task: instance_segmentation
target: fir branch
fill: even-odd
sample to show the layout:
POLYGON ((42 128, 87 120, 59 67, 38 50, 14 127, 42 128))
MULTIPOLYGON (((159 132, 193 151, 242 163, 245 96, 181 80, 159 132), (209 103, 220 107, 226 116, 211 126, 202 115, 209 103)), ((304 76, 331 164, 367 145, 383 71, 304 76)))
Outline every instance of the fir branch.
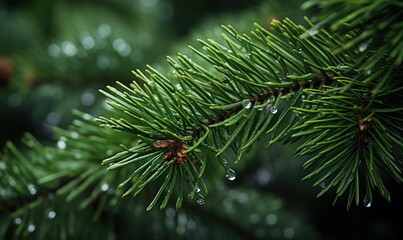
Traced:
MULTIPOLYGON (((323 29, 313 33, 287 19, 282 22, 274 20, 270 31, 258 25, 251 35, 240 34, 231 26, 223 27, 226 46, 213 40, 199 40, 204 51, 190 47, 199 57, 194 60, 179 53, 177 60, 167 57, 174 70, 171 75, 164 75, 149 66, 144 75, 139 69, 133 72, 141 83, 134 82, 131 87, 118 83, 119 89, 109 87, 109 92, 100 91, 110 99, 109 104, 127 116, 117 119, 101 117, 99 121, 106 126, 131 133, 142 139, 133 148, 103 161, 112 165, 108 169, 116 169, 136 161, 137 168, 120 186, 131 184, 124 195, 132 194, 136 195, 149 183, 165 175, 165 181, 147 210, 155 205, 164 192, 170 197, 174 188, 174 178, 178 195, 178 202, 182 203, 184 184, 190 191, 189 198, 208 192, 202 179, 209 154, 213 154, 222 164, 231 180, 235 179, 235 173, 228 165, 227 156, 232 148, 236 164, 256 141, 265 134, 271 134, 270 145, 277 141, 289 142, 304 141, 295 153, 299 156, 314 155, 305 163, 305 168, 317 167, 304 180, 320 175, 314 186, 330 181, 319 194, 319 197, 332 188, 336 188, 336 199, 347 191, 349 196, 347 205, 348 209, 354 198, 357 205, 361 196, 359 185, 362 159, 370 159, 370 178, 366 177, 366 200, 372 202, 371 191, 376 187, 387 200, 390 196, 379 173, 384 170, 397 181, 401 182, 402 169, 391 145, 401 146, 401 140, 394 141, 385 148, 377 133, 381 123, 376 120, 378 112, 370 109, 381 94, 393 85, 378 85, 390 77, 393 71, 377 82, 359 81, 363 76, 355 67, 356 51, 349 51, 339 54, 332 52, 334 46, 341 46, 346 36, 332 35, 323 29), (368 92, 374 93, 363 99, 368 92)), ((160 207, 165 207, 168 200, 164 200, 160 207)))
MULTIPOLYGON (((214 71, 209 71, 184 55, 179 55, 177 61, 171 58, 167 58, 175 70, 173 75, 165 76, 149 66, 146 75, 139 71, 133 72, 143 84, 133 83, 132 89, 119 83, 121 90, 109 87, 109 92, 102 91, 110 100, 110 105, 126 114, 126 118, 116 119, 99 118, 100 122, 107 126, 135 134, 141 139, 141 143, 130 150, 107 159, 104 163, 112 164, 109 169, 123 167, 120 163, 143 162, 121 185, 132 184, 124 195, 134 192, 135 196, 150 182, 168 172, 166 182, 171 174, 176 174, 181 179, 187 178, 186 184, 191 190, 191 199, 202 185, 204 195, 207 191, 202 179, 206 163, 205 152, 213 152, 230 174, 233 170, 227 166, 227 161, 223 154, 231 147, 234 151, 238 162, 242 156, 262 134, 279 132, 270 143, 283 139, 289 141, 288 134, 306 120, 294 118, 288 109, 295 104, 300 104, 304 89, 323 89, 334 93, 333 89, 325 87, 336 83, 335 76, 340 76, 347 69, 339 64, 348 60, 328 53, 331 44, 337 42, 337 36, 329 41, 324 40, 330 35, 325 31, 310 39, 298 37, 309 30, 292 23, 289 19, 283 22, 273 21, 273 28, 270 32, 257 25, 253 34, 255 41, 247 35, 241 35, 232 27, 224 27, 227 47, 212 40, 200 41, 207 54, 195 48, 191 47, 194 52, 214 67, 214 71), (272 121, 281 103, 285 109, 278 119, 290 119, 290 123, 280 127, 278 123, 273 124, 272 121), (284 105, 283 98, 292 98, 292 102, 284 105), (173 162, 178 163, 183 170, 179 171, 173 162), (260 110, 268 107, 270 114, 260 110)), ((153 201, 152 206, 169 186, 164 183, 153 201)), ((305 114, 309 110, 296 108, 298 112, 305 114)), ((182 188, 182 181, 177 181, 178 187, 182 188)))

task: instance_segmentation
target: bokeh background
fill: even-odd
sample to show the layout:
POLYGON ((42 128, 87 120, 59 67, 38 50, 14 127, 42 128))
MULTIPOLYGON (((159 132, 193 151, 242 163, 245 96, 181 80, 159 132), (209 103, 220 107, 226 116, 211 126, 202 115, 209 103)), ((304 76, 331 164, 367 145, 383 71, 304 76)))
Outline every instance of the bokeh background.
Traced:
MULTIPOLYGON (((251 32, 254 21, 268 27, 272 18, 282 19, 287 16, 299 23, 303 24, 303 16, 312 14, 300 10, 301 0, 84 0, 0 0, 0 146, 2 150, 8 140, 18 144, 24 132, 29 132, 43 142, 51 144, 53 126, 65 128, 75 119, 71 109, 76 109, 96 115, 105 104, 98 90, 117 81, 128 83, 134 80, 131 70, 144 69, 147 63, 164 72, 170 72, 165 60, 166 55, 174 56, 178 51, 190 54, 187 45, 197 45, 196 38, 220 38, 221 24, 231 24, 241 32, 251 32)), ((168 239, 190 238, 195 239, 231 239, 236 236, 245 239, 261 238, 270 239, 398 239, 401 224, 398 220, 402 211, 402 192, 400 187, 391 181, 392 204, 376 196, 371 207, 358 206, 346 211, 343 200, 332 206, 333 195, 316 198, 318 190, 311 187, 312 182, 300 182, 304 174, 302 167, 303 159, 295 159, 292 154, 293 146, 283 146, 278 144, 268 150, 263 150, 262 146, 257 146, 246 159, 236 166, 237 179, 229 183, 224 176, 211 176, 209 183, 212 189, 202 206, 189 204, 177 213, 172 208, 162 211, 145 212, 144 207, 135 213, 138 222, 122 222, 122 226, 133 229, 125 239, 168 239), (147 220, 149 227, 146 231, 141 228, 147 220), (152 222, 156 215, 162 222, 152 222)), ((134 199, 124 201, 139 201, 134 199)))

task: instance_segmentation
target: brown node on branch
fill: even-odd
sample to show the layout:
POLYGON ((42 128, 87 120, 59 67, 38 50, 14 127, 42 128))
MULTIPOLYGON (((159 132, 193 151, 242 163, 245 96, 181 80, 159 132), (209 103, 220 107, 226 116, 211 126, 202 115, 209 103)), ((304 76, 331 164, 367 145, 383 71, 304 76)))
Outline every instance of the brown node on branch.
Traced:
POLYGON ((365 133, 369 131, 370 127, 371 127, 369 122, 367 121, 363 121, 365 122, 360 122, 359 124, 359 128, 360 132, 365 133))
POLYGON ((369 141, 369 132, 371 128, 371 123, 377 120, 376 118, 369 118, 369 119, 364 121, 362 120, 361 119, 358 125, 359 130, 358 137, 358 143, 362 144, 367 145, 369 141))
POLYGON ((178 164, 182 166, 185 164, 188 158, 188 155, 184 153, 188 148, 187 144, 181 141, 174 140, 168 139, 170 140, 159 140, 155 142, 154 141, 154 146, 159 149, 168 149, 166 153, 163 156, 163 160, 168 161, 172 161, 170 160, 175 159, 177 163, 178 164))

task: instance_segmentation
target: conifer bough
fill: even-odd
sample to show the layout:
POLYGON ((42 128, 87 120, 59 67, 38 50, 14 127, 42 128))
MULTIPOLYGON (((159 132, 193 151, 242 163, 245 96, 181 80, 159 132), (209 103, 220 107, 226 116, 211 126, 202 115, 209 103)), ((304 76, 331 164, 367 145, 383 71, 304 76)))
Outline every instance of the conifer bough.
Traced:
MULTIPOLYGON (((397 8, 400 18, 392 18, 385 26, 372 17, 367 25, 365 14, 362 24, 347 31, 326 30, 328 20, 314 24, 308 21, 310 30, 287 19, 283 21, 273 20, 269 30, 255 23, 255 30, 248 34, 240 34, 232 26, 223 26, 222 40, 199 40, 202 48, 190 47, 196 55, 191 58, 180 53, 176 59, 167 57, 174 71, 165 75, 149 66, 145 72, 138 70, 133 72, 138 80, 129 86, 119 83, 117 87, 108 87, 108 91, 100 91, 109 99, 108 103, 123 114, 121 118, 99 117, 98 121, 104 126, 132 134, 137 143, 132 146, 126 146, 125 150, 103 161, 111 169, 136 167, 119 186, 126 190, 122 196, 139 194, 146 185, 160 177, 164 177, 161 187, 147 209, 151 209, 163 198, 159 208, 164 208, 175 193, 177 209, 182 205, 185 193, 191 199, 197 197, 199 203, 203 203, 207 188, 203 178, 206 166, 211 161, 220 161, 227 172, 227 177, 231 180, 235 179, 235 173, 229 165, 237 163, 259 138, 269 146, 278 141, 285 143, 299 142, 295 156, 310 156, 303 167, 312 170, 304 179, 315 178, 314 186, 322 186, 319 196, 331 190, 336 194, 335 201, 346 192, 348 209, 354 201, 358 205, 362 197, 367 204, 372 202, 372 190, 377 189, 383 197, 390 201, 390 194, 384 183, 385 174, 400 183, 402 179, 402 135, 403 129, 401 69, 399 53, 381 55, 376 53, 396 44, 394 30, 401 25, 402 6, 392 2, 375 1, 372 11, 376 13, 376 6, 397 8), (357 47, 368 39, 368 33, 375 40, 364 49, 357 47), (367 58, 371 59, 372 69, 367 69, 367 58), (379 36, 377 30, 392 33, 379 36), (235 156, 234 162, 228 161, 230 156, 235 156), (380 25, 384 28, 371 28, 380 25)), ((359 16, 360 8, 353 8, 353 16, 359 16)), ((370 1, 360 1, 364 6, 370 1)), ((400 26, 399 34, 403 33, 400 26)))

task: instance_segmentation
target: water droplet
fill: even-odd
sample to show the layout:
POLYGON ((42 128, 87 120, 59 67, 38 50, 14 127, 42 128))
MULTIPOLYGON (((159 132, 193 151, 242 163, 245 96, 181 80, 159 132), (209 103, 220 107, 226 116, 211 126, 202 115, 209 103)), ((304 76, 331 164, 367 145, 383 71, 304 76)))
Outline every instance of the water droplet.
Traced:
POLYGON ((48 212, 48 218, 50 219, 54 219, 56 216, 56 212, 52 210, 48 212))
POLYGON ((27 228, 28 232, 32 233, 33 232, 35 231, 36 227, 35 225, 31 223, 32 224, 29 224, 27 228))
POLYGON ((109 184, 107 183, 103 183, 101 186, 101 190, 105 192, 106 191, 109 189, 109 184))
POLYGON ((367 48, 368 47, 368 43, 361 43, 359 46, 359 50, 360 52, 364 52, 367 48))
POLYGON ((60 47, 56 44, 50 44, 48 47, 48 54, 52 57, 57 57, 60 53, 61 52, 60 47))
POLYGON ((99 26, 98 30, 98 34, 103 38, 104 38, 108 37, 111 33, 111 28, 108 24, 104 24, 100 26, 99 26))
POLYGON ((94 48, 95 46, 95 41, 93 37, 91 37, 87 32, 85 35, 84 33, 81 39, 81 43, 84 48, 89 50, 90 49, 94 48))
POLYGON ((56 125, 60 122, 61 118, 61 114, 56 112, 51 112, 47 114, 46 120, 48 124, 52 125, 56 125))
POLYGON ((119 39, 114 40, 113 44, 113 48, 122 56, 124 57, 129 55, 131 53, 131 49, 130 45, 126 44, 126 43, 123 39, 117 38, 119 39))
POLYGON ((82 94, 80 99, 82 104, 85 106, 91 106, 95 101, 95 95, 91 92, 93 91, 87 91, 82 94))
POLYGON ((236 179, 236 173, 233 169, 229 168, 228 168, 226 172, 226 176, 228 180, 232 181, 236 179))
POLYGON ((77 52, 77 50, 76 46, 72 43, 68 41, 62 43, 62 47, 63 53, 69 57, 70 57, 74 56, 77 52))
POLYGON ((12 178, 10 178, 9 181, 9 185, 13 187, 17 186, 16 185, 16 181, 12 178))
POLYGON ((323 189, 327 186, 325 181, 321 183, 318 185, 323 189))
POLYGON ((66 147, 67 146, 64 138, 60 138, 57 143, 57 147, 60 149, 65 149, 66 147))
POLYGON ((308 30, 309 35, 312 36, 314 36, 319 33, 318 32, 317 26, 315 26, 311 28, 308 30))
POLYGON ((205 199, 203 195, 199 193, 197 196, 197 203, 201 205, 204 205, 205 203, 205 199))
POLYGON ((272 114, 276 114, 278 112, 278 108, 277 107, 273 105, 271 108, 271 110, 270 110, 272 114))
POLYGON ((271 172, 267 169, 266 168, 262 168, 258 170, 256 174, 256 180, 259 185, 263 186, 268 184, 272 177, 272 176, 271 172))
POLYGON ((167 208, 167 210, 165 212, 166 217, 172 219, 176 216, 176 213, 174 209, 172 208, 167 208))
POLYGON ((285 238, 290 239, 294 237, 295 233, 294 229, 289 227, 289 228, 284 229, 283 234, 285 238))
POLYGON ((126 44, 126 42, 122 39, 119 38, 114 40, 112 45, 115 50, 119 52, 123 50, 125 48, 126 44))
POLYGON ((16 225, 20 225, 22 223, 22 219, 20 217, 16 217, 18 218, 15 218, 14 222, 16 225))
POLYGON ((37 192, 37 191, 34 185, 32 184, 28 184, 28 186, 27 187, 31 195, 35 195, 37 192))
POLYGON ((372 73, 372 71, 371 70, 367 70, 366 73, 367 75, 371 75, 372 73))
POLYGON ((274 225, 276 222, 277 224, 277 221, 278 219, 276 215, 272 213, 273 214, 268 214, 266 217, 266 223, 269 225, 274 225))
POLYGON ((176 84, 176 88, 180 91, 184 90, 183 89, 181 85, 180 84, 176 84))
POLYGON ((244 100, 242 103, 242 106, 246 109, 250 109, 252 107, 252 103, 248 100, 244 100))
POLYGON ((296 112, 296 117, 302 119, 306 118, 305 117, 305 114, 299 111, 296 112))
POLYGON ((111 149, 106 150, 105 152, 107 156, 112 156, 110 155, 114 154, 114 151, 111 149))
POLYGON ((266 107, 267 110, 271 112, 271 110, 273 106, 273 104, 268 104, 266 107))
POLYGON ((199 184, 196 183, 196 187, 195 185, 196 189, 196 193, 200 193, 201 191, 201 187, 200 189, 199 184))
POLYGON ((71 138, 76 139, 78 138, 79 134, 77 132, 73 131, 74 132, 71 132, 70 136, 71 134, 71 138))
POLYGON ((368 208, 371 207, 372 203, 368 198, 366 194, 363 200, 363 203, 364 207, 368 208))
POLYGON ((302 54, 302 48, 299 48, 298 51, 299 54, 302 54))
POLYGON ((368 39, 370 40, 361 43, 358 48, 360 52, 362 52, 366 51, 368 47, 372 41, 372 39, 368 39))
POLYGON ((177 219, 179 225, 183 225, 187 224, 188 221, 187 217, 185 213, 179 213, 177 219))

